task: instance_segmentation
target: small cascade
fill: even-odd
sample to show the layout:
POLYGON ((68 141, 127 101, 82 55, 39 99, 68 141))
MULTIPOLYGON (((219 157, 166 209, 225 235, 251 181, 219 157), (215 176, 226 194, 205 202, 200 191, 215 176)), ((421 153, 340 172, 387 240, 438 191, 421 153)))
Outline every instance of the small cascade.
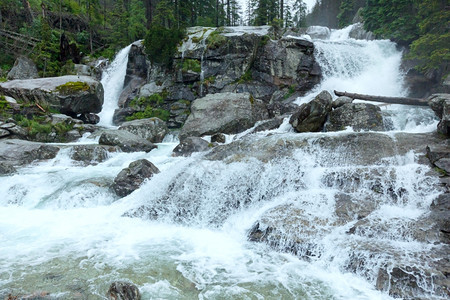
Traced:
POLYGON ((100 121, 97 125, 101 126, 109 127, 113 126, 112 120, 113 118, 114 112, 118 107, 118 100, 123 88, 124 81, 125 77, 128 60, 128 54, 132 45, 129 45, 121 50, 116 56, 112 63, 103 73, 101 82, 103 86, 104 90, 104 101, 102 111, 99 113, 100 121))

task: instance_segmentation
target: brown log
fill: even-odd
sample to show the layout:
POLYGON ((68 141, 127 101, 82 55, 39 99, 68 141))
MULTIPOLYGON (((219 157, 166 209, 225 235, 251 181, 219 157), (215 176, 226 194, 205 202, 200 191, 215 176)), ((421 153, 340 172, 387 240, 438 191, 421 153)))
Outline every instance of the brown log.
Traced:
POLYGON ((41 110, 41 111, 45 113, 46 112, 44 108, 37 103, 34 104, 41 110))
POLYGON ((423 106, 428 106, 428 103, 426 99, 413 98, 403 97, 394 97, 378 96, 359 94, 354 93, 340 92, 335 90, 334 92, 336 96, 346 96, 355 99, 371 101, 387 103, 394 104, 410 105, 423 106))

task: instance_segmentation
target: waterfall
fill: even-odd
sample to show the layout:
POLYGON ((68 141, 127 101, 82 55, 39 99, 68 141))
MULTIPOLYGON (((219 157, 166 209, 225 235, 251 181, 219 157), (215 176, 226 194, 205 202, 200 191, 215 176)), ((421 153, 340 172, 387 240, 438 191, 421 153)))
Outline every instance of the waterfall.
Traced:
MULTIPOLYGON (((330 37, 326 39, 317 39, 313 40, 315 47, 315 55, 317 63, 321 66, 323 74, 323 81, 306 95, 297 99, 296 103, 300 104, 308 102, 322 90, 327 90, 334 96, 334 90, 373 95, 398 97, 407 96, 407 91, 404 86, 404 75, 401 71, 402 52, 398 50, 395 43, 388 40, 358 40, 349 38, 349 34, 355 24, 340 30, 332 30, 330 37)), ((393 130, 397 131, 420 132, 430 132, 436 128, 435 116, 432 110, 401 105, 382 105, 378 103, 371 104, 381 105, 382 110, 393 117, 388 117, 393 125, 393 130)))
MULTIPOLYGON (((435 177, 428 166, 419 163, 415 152, 400 150, 410 142, 394 132, 370 133, 339 132, 298 134, 277 129, 269 134, 261 133, 242 138, 204 154, 199 153, 187 158, 170 156, 177 143, 170 137, 149 153, 110 153, 108 159, 95 165, 85 165, 71 158, 73 145, 65 145, 54 159, 20 168, 14 175, 0 177, 0 298, 46 291, 52 296, 63 299, 103 299, 111 281, 129 281, 137 285, 144 299, 392 299, 386 291, 377 290, 379 277, 387 270, 404 266, 422 292, 413 296, 424 299, 444 299, 435 289, 436 284, 428 269, 437 259, 434 255, 441 245, 425 232, 432 226, 427 221, 430 203, 440 194, 435 177), (145 157, 161 170, 129 196, 119 199, 109 187, 118 173, 132 162, 145 157), (250 242, 249 234, 256 226, 266 234, 267 243, 250 242)), ((323 89, 347 89, 356 92, 371 92, 396 96, 405 94, 400 85, 402 78, 398 68, 400 54, 389 41, 355 41, 345 37, 345 30, 331 33, 331 40, 315 41, 317 56, 325 77, 318 89, 298 100, 299 104, 323 89)), ((129 46, 120 52, 104 76, 105 104, 101 116, 103 125, 110 126, 112 114, 123 86, 129 46)), ((434 120, 425 118, 406 127, 409 110, 388 106, 393 120, 399 124, 396 131, 425 131, 434 126, 434 120)))
POLYGON ((108 127, 113 126, 112 120, 113 118, 114 112, 118 107, 118 101, 121 93, 123 89, 124 82, 128 60, 128 54, 132 45, 129 45, 121 50, 116 56, 112 63, 103 73, 101 82, 103 86, 104 90, 104 101, 102 110, 99 114, 100 119, 99 126, 104 126, 108 127))

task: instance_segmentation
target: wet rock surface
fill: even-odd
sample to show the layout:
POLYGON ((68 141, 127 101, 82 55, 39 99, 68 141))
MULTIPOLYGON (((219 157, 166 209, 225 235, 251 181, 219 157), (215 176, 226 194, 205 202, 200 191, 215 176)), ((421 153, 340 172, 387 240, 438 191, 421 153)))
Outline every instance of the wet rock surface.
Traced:
POLYGON ((119 152, 120 148, 116 146, 107 146, 97 145, 77 145, 72 147, 70 156, 73 160, 82 162, 88 165, 94 165, 106 161, 109 157, 110 153, 119 152))
POLYGON ((9 168, 5 166, 20 166, 28 164, 36 160, 43 160, 50 159, 54 158, 59 151, 58 147, 41 143, 25 141, 23 140, 10 139, 6 140, 0 140, 0 161, 4 164, 5 168, 9 168))
POLYGON ((124 197, 130 194, 134 191, 139 188, 142 183, 147 179, 160 172, 158 168, 149 161, 145 159, 141 159, 133 162, 126 168, 121 171, 116 177, 112 186, 112 188, 117 195, 121 197, 124 197))
POLYGON ((143 151, 148 152, 157 147, 157 146, 143 138, 132 133, 128 132, 124 130, 109 130, 103 132, 100 137, 99 142, 100 145, 118 146, 123 152, 134 152, 143 151))
POLYGON ((209 143, 203 139, 199 137, 188 137, 181 141, 180 144, 175 147, 173 151, 173 156, 190 156, 192 153, 197 152, 202 152, 210 150, 211 148, 209 143))
POLYGON ((139 290, 134 284, 125 282, 113 282, 110 286, 108 290, 107 295, 108 299, 113 300, 140 300, 141 296, 139 290))
POLYGON ((317 132, 322 130, 328 115, 332 109, 332 97, 326 90, 317 95, 314 99, 308 103, 302 104, 297 110, 291 117, 289 121, 293 128, 298 132, 317 132))
POLYGON ((162 142, 165 136, 169 131, 169 130, 165 122, 160 119, 155 117, 155 118, 136 120, 125 122, 119 127, 119 130, 124 130, 144 138, 153 143, 158 143, 162 142))
POLYGON ((429 105, 433 110, 440 120, 437 128, 439 132, 445 135, 450 136, 450 94, 434 94, 428 98, 429 105))
POLYGON ((349 104, 344 104, 333 110, 329 113, 328 120, 325 126, 325 131, 336 131, 343 130, 347 127, 352 127, 356 131, 384 131, 385 129, 380 107, 375 105, 362 103, 347 103, 349 104))

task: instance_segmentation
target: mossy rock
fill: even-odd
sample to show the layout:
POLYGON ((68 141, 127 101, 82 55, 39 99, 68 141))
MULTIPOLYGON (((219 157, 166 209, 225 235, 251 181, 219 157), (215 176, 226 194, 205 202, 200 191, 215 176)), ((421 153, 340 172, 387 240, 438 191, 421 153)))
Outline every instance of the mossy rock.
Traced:
POLYGON ((90 89, 90 85, 85 82, 77 81, 75 82, 68 82, 59 86, 57 86, 55 90, 58 92, 63 95, 68 95, 84 91, 88 91, 90 89))
POLYGON ((217 30, 213 32, 207 37, 206 41, 208 49, 216 49, 220 47, 222 45, 228 42, 228 39, 224 36, 217 30))

